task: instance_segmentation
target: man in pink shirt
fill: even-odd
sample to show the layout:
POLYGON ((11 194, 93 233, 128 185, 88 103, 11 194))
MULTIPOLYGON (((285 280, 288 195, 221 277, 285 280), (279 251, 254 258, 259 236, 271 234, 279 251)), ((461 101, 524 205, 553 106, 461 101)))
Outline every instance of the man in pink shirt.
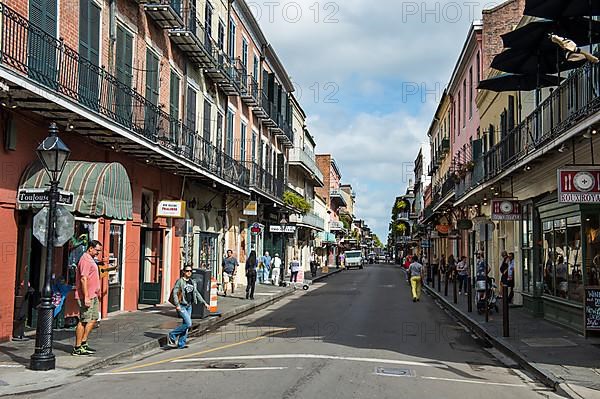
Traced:
POLYGON ((100 280, 98 267, 94 259, 101 253, 102 245, 99 241, 93 240, 89 242, 87 250, 81 257, 77 265, 75 298, 77 299, 80 310, 79 322, 76 328, 76 343, 73 349, 72 355, 77 356, 88 356, 97 352, 87 344, 87 339, 95 324, 99 316, 99 301, 98 297, 100 293, 100 280))

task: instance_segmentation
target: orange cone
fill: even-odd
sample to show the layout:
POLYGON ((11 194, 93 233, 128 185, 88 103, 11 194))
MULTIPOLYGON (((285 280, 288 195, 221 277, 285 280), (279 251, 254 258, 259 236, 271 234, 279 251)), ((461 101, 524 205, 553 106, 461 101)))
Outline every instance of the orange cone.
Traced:
POLYGON ((213 276, 211 279, 210 301, 209 305, 211 314, 212 313, 216 313, 218 308, 217 305, 217 281, 213 276))

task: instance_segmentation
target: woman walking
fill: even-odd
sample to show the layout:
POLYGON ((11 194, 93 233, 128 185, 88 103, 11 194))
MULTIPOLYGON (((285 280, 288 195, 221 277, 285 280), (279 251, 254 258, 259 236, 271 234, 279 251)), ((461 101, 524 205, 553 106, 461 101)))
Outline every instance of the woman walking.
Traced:
POLYGON ((186 346, 188 332, 192 325, 191 315, 192 313, 192 304, 203 303, 206 308, 210 309, 209 305, 204 299, 198 290, 196 281, 191 278, 192 274, 192 266, 186 265, 183 271, 183 276, 177 280, 171 293, 170 302, 175 306, 177 311, 182 319, 182 324, 170 332, 167 337, 167 343, 169 347, 177 347, 183 350, 186 346))
POLYGON ((246 295, 246 299, 254 299, 254 294, 257 276, 257 265, 258 267, 256 253, 253 249, 249 255, 246 261, 245 267, 247 280, 246 295))

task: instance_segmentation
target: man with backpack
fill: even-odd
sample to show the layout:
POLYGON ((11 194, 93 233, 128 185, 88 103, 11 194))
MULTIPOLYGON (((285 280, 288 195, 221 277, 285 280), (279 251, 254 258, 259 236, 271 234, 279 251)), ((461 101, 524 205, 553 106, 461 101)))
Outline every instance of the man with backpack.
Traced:
POLYGON ((183 349, 186 347, 188 332, 192 325, 191 315, 192 313, 192 304, 203 303, 206 308, 210 309, 209 305, 204 299, 198 290, 196 281, 191 278, 192 272, 192 266, 186 265, 183 271, 183 276, 177 280, 171 292, 169 301, 175 306, 177 311, 182 319, 182 324, 171 331, 167 336, 167 344, 169 347, 183 349))

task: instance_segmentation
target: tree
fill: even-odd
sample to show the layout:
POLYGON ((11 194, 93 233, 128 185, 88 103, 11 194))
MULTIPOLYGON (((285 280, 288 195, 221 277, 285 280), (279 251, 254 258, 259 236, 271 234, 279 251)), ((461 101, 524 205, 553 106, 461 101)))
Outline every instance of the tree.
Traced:
POLYGON ((382 248, 383 248, 383 245, 379 238, 376 234, 373 234, 373 239, 375 247, 382 248))

